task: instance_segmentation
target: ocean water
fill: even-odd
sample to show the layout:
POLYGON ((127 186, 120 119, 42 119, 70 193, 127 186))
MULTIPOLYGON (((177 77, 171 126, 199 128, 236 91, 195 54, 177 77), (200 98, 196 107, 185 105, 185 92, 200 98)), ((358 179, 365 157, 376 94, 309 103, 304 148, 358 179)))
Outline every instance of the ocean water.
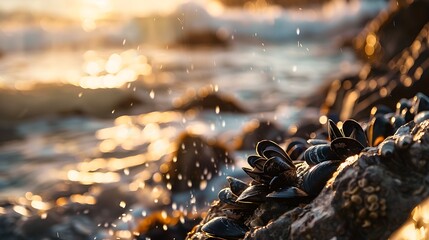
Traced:
MULTIPOLYGON (((222 171, 210 181, 192 191, 173 195, 167 186, 160 181, 159 168, 177 148, 174 141, 183 131, 191 132, 208 138, 231 142, 239 135, 244 125, 253 119, 266 118, 277 122, 286 129, 302 116, 314 111, 297 108, 296 101, 312 94, 322 85, 334 78, 358 71, 360 64, 349 49, 343 47, 341 43, 359 30, 364 20, 373 16, 387 4, 383 1, 348 1, 336 0, 321 7, 304 9, 284 9, 269 7, 263 10, 227 9, 208 1, 175 2, 166 10, 160 7, 140 15, 134 9, 129 16, 124 16, 122 7, 106 20, 85 13, 77 20, 57 20, 46 17, 52 10, 40 13, 36 4, 29 9, 39 14, 31 23, 18 17, 0 21, 3 27, 0 32, 0 132, 5 140, 0 143, 0 197, 27 209, 17 207, 13 210, 24 217, 42 215, 52 208, 67 203, 96 204, 95 197, 101 190, 114 186, 139 199, 130 206, 124 201, 109 203, 127 210, 140 209, 128 219, 135 224, 153 211, 162 209, 168 213, 178 209, 185 213, 204 211, 224 185, 226 175, 243 176, 241 169, 249 152, 235 152, 236 166, 222 171), (208 91, 233 96, 250 114, 236 114, 223 112, 221 108, 212 111, 183 113, 171 110, 184 95, 196 95, 208 91), (195 32, 214 33, 225 41, 226 46, 205 45, 198 47, 183 47, 177 41, 195 32), (84 190, 69 191, 64 197, 53 197, 56 193, 65 192, 63 184, 77 186, 84 190)), ((14 5, 2 4, 13 17, 17 7, 26 1, 20 0, 14 5)), ((105 11, 107 1, 94 1, 95 8, 105 11)), ((111 227, 117 233, 124 229, 111 227)), ((0 215, 7 212, 0 206, 0 215)))

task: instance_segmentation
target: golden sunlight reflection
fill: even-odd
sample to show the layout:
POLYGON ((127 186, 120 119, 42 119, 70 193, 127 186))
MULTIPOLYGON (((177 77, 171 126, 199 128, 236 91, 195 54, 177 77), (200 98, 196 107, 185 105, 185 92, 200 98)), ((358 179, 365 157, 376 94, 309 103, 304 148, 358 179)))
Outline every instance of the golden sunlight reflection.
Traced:
POLYGON ((421 203, 416 207, 414 208, 408 221, 391 236, 390 239, 398 240, 399 239, 428 239, 429 235, 429 200, 425 200, 425 201, 421 203))
POLYGON ((101 88, 117 88, 129 83, 137 80, 141 76, 147 76, 152 74, 152 67, 147 63, 147 59, 145 56, 138 54, 136 50, 132 49, 117 53, 112 53, 107 59, 105 58, 95 51, 91 50, 84 53, 84 62, 82 67, 83 73, 87 74, 81 77, 78 83, 79 87, 92 89, 101 88))
POLYGON ((72 181, 79 182, 83 184, 88 185, 96 183, 108 183, 119 182, 120 180, 120 176, 118 173, 112 172, 81 172, 74 170, 69 170, 67 174, 69 180, 72 181))

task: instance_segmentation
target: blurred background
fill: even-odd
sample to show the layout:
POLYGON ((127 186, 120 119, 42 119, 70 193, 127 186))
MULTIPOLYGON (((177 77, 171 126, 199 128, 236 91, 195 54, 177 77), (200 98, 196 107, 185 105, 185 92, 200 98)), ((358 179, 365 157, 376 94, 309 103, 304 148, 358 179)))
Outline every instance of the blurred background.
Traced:
MULTIPOLYGON (((189 1, 171 0, 146 1, 132 0, 16 0, 0 2, 0 239, 37 239, 45 237, 63 239, 125 239, 166 236, 180 240, 200 218, 225 183, 225 175, 244 177, 241 168, 259 137, 253 135, 246 141, 245 134, 258 128, 281 141, 288 131, 296 131, 295 123, 301 118, 315 118, 322 123, 327 119, 318 117, 319 109, 302 107, 301 100, 312 97, 320 87, 339 77, 358 73, 363 65, 350 48, 353 39, 370 20, 389 5, 385 0, 244 1, 193 0, 189 1), (190 165, 191 172, 183 170, 190 165)), ((369 46, 365 50, 366 57, 373 55, 377 37, 365 38, 369 46)))

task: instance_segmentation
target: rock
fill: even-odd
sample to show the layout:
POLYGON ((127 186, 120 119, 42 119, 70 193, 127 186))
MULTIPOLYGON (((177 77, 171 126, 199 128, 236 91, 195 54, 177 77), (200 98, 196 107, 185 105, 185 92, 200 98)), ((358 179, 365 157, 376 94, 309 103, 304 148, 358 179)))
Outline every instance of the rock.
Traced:
POLYGON ((223 166, 228 165, 232 165, 234 162, 227 148, 213 141, 206 140, 199 136, 188 133, 184 133, 177 139, 177 151, 170 156, 166 163, 161 165, 160 170, 163 176, 163 180, 167 185, 171 184, 171 190, 175 192, 183 191, 195 188, 199 188, 201 182, 209 180, 215 175, 217 175, 223 166))
POLYGON ((238 101, 230 96, 227 96, 214 91, 209 88, 201 88, 198 93, 193 92, 186 95, 174 102, 174 110, 185 111, 191 110, 196 110, 200 111, 204 110, 216 112, 224 112, 245 113, 249 112, 241 106, 238 101))
POLYGON ((266 0, 268 1, 262 0, 264 1, 258 0, 249 0, 251 1, 245 0, 222 0, 220 1, 223 5, 231 7, 249 7, 254 6, 256 7, 267 6, 267 4, 276 5, 278 5, 285 8, 295 7, 306 7, 314 5, 318 6, 324 3, 329 2, 329 0, 300 0, 296 1, 286 0, 266 0))
POLYGON ((62 116, 81 115, 98 117, 103 118, 112 118, 112 109, 116 112, 129 110, 131 103, 135 105, 143 103, 132 90, 128 89, 113 88, 109 89, 87 89, 68 84, 38 84, 27 90, 5 89, 0 88, 0 110, 1 108, 0 117, 3 120, 16 120, 32 118, 42 116, 62 116), (107 98, 104 96, 110 96, 107 98))
POLYGON ((243 127, 243 131, 241 135, 237 139, 235 143, 235 149, 240 150, 250 150, 255 149, 256 143, 264 139, 271 139, 277 142, 284 142, 286 135, 286 130, 282 128, 276 123, 271 121, 263 120, 256 120, 256 119, 249 122, 243 127))
POLYGON ((184 216, 181 212, 175 211, 171 214, 167 216, 163 216, 162 211, 156 211, 138 222, 136 231, 140 234, 137 240, 154 239, 183 239, 187 232, 189 232, 195 224, 202 220, 200 216, 184 216), (180 220, 182 217, 182 221, 180 220))
POLYGON ((371 65, 365 66, 359 74, 359 80, 352 78, 334 81, 331 85, 325 101, 322 105, 321 112, 324 115, 338 115, 340 120, 344 120, 349 118, 362 119, 369 115, 372 106, 382 104, 393 109, 400 98, 409 98, 420 91, 427 95, 429 92, 429 68, 427 67, 429 55, 429 22, 423 28, 410 46, 404 50, 390 61, 387 67, 375 67, 371 65))
MULTIPOLYGON (((282 215, 277 211, 269 213, 274 205, 266 203, 259 206, 252 217, 246 220, 248 227, 254 221, 256 226, 248 231, 244 239, 318 239, 321 235, 326 239, 386 239, 405 222, 413 208, 429 196, 429 187, 426 181, 429 177, 429 119, 416 125, 412 122, 402 126, 395 135, 388 138, 377 147, 369 148, 357 155, 349 158, 342 164, 317 197, 306 206, 302 205, 291 210, 283 209, 284 213, 282 215), (387 152, 383 150, 388 141, 394 143, 393 152, 387 152), (410 144, 404 145, 404 139, 410 140, 410 144), (261 221, 260 216, 264 216, 270 218, 261 221)), ((208 239, 205 235, 198 230, 200 226, 198 226, 188 235, 189 239, 208 239)), ((218 210, 219 203, 216 205, 202 222, 204 223, 215 217, 223 215, 218 210)))
POLYGON ((193 48, 198 47, 220 47, 224 48, 228 46, 229 44, 227 37, 228 36, 212 31, 206 30, 202 30, 200 31, 194 31, 186 33, 184 36, 177 41, 177 44, 184 46, 193 48))
POLYGON ((429 22, 429 14, 427 14, 429 7, 429 2, 424 0, 417 0, 415 1, 390 1, 390 6, 388 10, 381 13, 367 25, 354 41, 354 45, 358 55, 378 66, 383 65, 391 60, 404 49, 410 46, 425 24, 429 22))

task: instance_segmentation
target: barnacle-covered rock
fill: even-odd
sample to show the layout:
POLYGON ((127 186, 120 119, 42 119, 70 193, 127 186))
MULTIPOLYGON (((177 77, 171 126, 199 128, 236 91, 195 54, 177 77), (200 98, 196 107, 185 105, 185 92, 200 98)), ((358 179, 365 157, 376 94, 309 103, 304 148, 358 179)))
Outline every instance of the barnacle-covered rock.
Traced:
POLYGON ((409 124, 387 139, 377 148, 373 148, 363 152, 358 156, 349 157, 340 167, 338 171, 323 189, 317 198, 303 208, 297 208, 284 214, 270 224, 263 227, 254 229, 246 235, 246 239, 275 239, 282 238, 305 239, 316 239, 321 236, 326 239, 386 239, 400 226, 404 223, 413 208, 420 202, 429 196, 429 189, 426 180, 429 174, 429 119, 417 124, 409 124), (382 155, 381 147, 387 144, 392 152, 387 157, 382 155))
MULTIPOLYGON (((317 239, 321 236, 328 239, 386 239, 399 227, 404 223, 413 208, 424 199, 429 197, 429 188, 426 180, 429 176, 429 120, 427 119, 417 124, 411 122, 399 128, 395 135, 388 137, 377 147, 366 148, 360 154, 349 157, 339 166, 336 172, 326 185, 322 185, 322 192, 312 201, 305 195, 312 191, 305 188, 305 181, 299 183, 304 185, 299 188, 292 186, 268 193, 263 197, 259 196, 258 200, 264 199, 249 217, 244 222, 248 229, 244 239, 278 239, 282 238, 305 239, 317 239), (291 205, 286 201, 280 202, 274 201, 277 197, 285 199, 292 197, 296 200, 299 196, 302 200, 298 205, 291 205)), ((313 170, 308 171, 308 166, 304 161, 296 163, 297 178, 304 179, 310 177, 313 170), (303 163, 307 166, 305 171, 300 170, 303 163)), ((207 222, 215 216, 225 216, 227 223, 240 224, 240 220, 235 220, 223 215, 213 214, 202 222, 207 222)), ((202 235, 197 231, 190 235, 190 239, 208 239, 208 235, 202 235)), ((320 168, 324 165, 331 166, 341 163, 327 161, 312 168, 320 168)), ((261 192, 269 189, 263 185, 254 185, 261 192)), ((263 154, 262 148, 259 153, 263 154)), ((246 188, 250 191, 252 187, 246 188)))

